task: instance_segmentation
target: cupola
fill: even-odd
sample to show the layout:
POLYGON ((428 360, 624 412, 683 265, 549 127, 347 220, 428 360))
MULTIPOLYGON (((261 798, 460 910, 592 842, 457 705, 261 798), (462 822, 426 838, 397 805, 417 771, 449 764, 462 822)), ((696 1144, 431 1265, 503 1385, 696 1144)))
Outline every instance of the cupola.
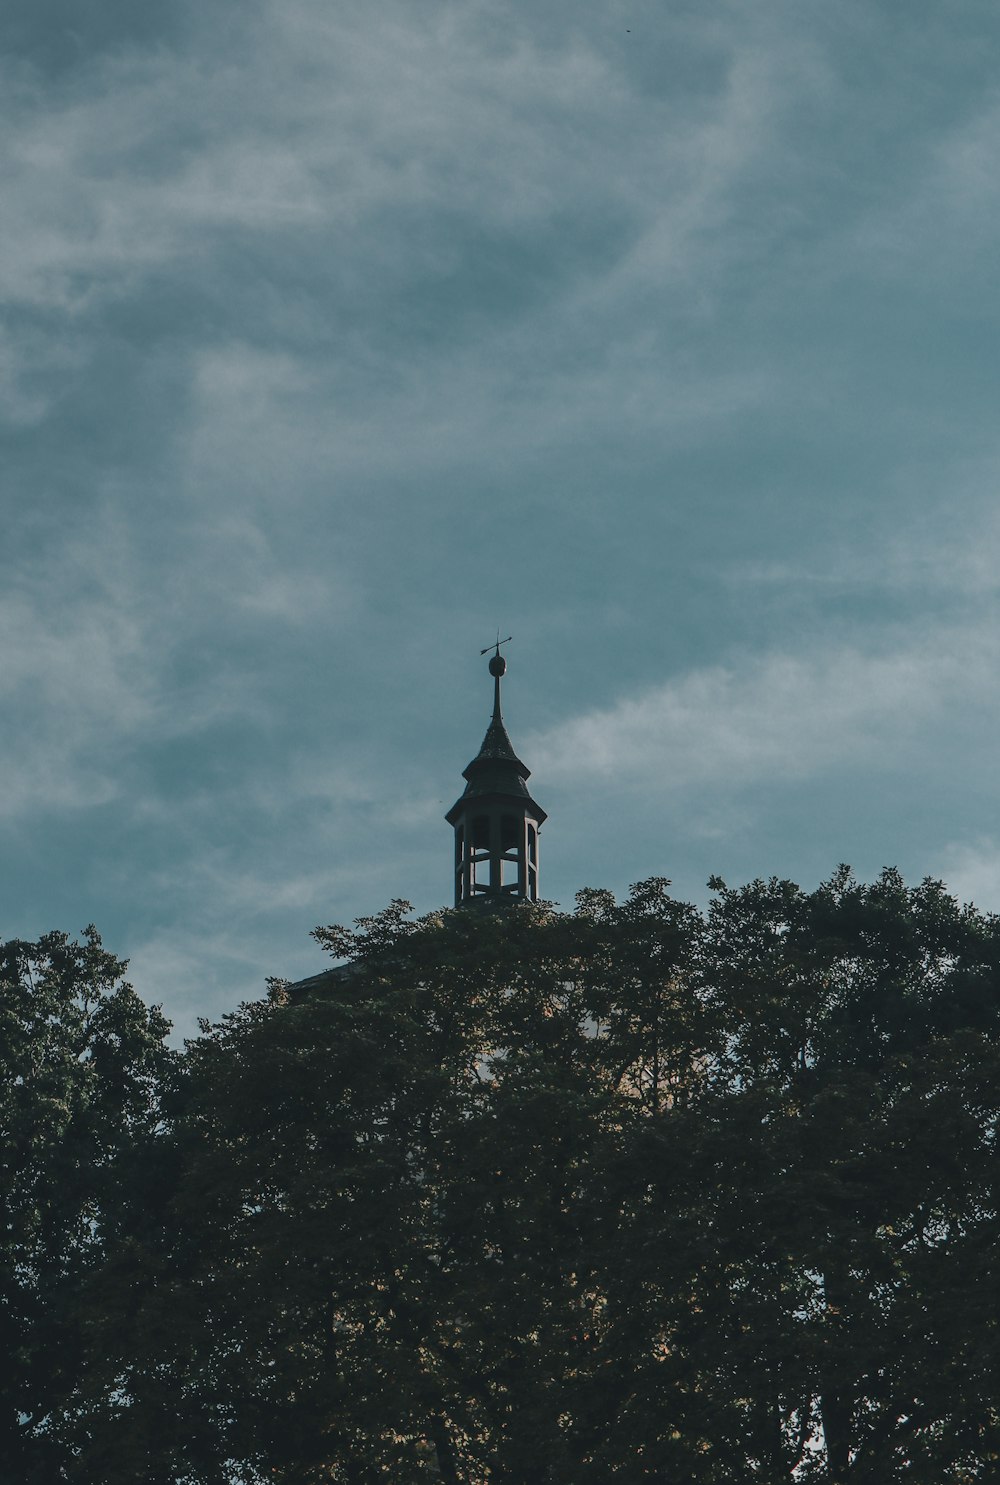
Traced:
POLYGON ((497 641, 488 669, 494 680, 494 702, 492 718, 478 754, 463 771, 467 788, 445 817, 455 830, 455 906, 478 904, 496 906, 512 901, 537 901, 539 861, 538 834, 547 814, 533 801, 525 784, 531 771, 518 759, 506 730, 501 713, 501 680, 507 669, 499 647, 508 641, 497 641))

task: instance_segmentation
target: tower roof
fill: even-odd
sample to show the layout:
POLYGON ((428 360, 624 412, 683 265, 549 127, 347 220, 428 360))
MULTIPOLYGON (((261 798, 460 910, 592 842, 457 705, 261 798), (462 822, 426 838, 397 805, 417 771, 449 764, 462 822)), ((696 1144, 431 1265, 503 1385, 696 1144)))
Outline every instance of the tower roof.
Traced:
POLYGON ((464 793, 445 817, 452 825, 469 800, 490 795, 506 795, 530 804, 539 824, 547 817, 532 799, 525 783, 531 773, 515 752, 502 717, 500 684, 507 667, 498 644, 488 665, 495 682, 493 714, 479 751, 463 771, 467 784, 464 793))

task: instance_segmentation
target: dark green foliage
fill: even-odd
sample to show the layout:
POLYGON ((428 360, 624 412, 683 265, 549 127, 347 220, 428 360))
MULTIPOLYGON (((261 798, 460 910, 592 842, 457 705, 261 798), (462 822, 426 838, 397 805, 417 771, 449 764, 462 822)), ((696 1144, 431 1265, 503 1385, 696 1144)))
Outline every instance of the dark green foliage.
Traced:
POLYGON ((69 1308, 87 1323, 52 1423, 68 1479, 216 1485, 269 1480, 292 1485, 439 1480, 456 1485, 732 1485, 806 1480, 968 1485, 1000 1474, 997 1130, 1000 1118, 1000 923, 957 904, 932 881, 910 890, 893 871, 866 887, 843 870, 811 895, 775 879, 732 891, 719 881, 707 916, 673 900, 659 878, 638 885, 622 905, 605 892, 584 892, 573 916, 526 904, 497 915, 450 911, 410 923, 401 903, 350 931, 331 927, 316 935, 350 970, 308 998, 291 998, 280 984, 191 1043, 170 1098, 170 1127, 148 1136, 144 1165, 116 1156, 126 1214, 105 1226, 100 1259, 69 1308))
POLYGON ((0 1479, 45 1485, 61 1479, 74 1450, 65 1440, 82 1400, 93 1325, 85 1300, 87 1287, 104 1262, 109 1247, 131 1226, 142 1175, 135 1153, 155 1127, 166 1058, 162 1043, 169 1026, 156 1010, 148 1010, 121 977, 126 966, 104 950, 92 926, 78 943, 54 932, 33 943, 11 942, 0 946, 0 1211, 0 1355, 0 1479))

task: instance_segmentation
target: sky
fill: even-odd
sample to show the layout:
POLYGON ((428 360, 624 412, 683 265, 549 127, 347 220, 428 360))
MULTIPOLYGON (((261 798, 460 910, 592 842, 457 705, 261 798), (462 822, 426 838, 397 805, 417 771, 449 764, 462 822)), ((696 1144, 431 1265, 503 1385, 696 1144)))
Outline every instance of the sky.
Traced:
POLYGON ((705 904, 710 874, 735 883, 778 874, 812 888, 846 861, 866 880, 892 864, 910 881, 940 876, 961 899, 1000 909, 1000 352, 1000 14, 993 0, 492 0, 170 0, 6 0, 0 11, 0 416, 3 552, 0 598, 1 933, 18 938, 95 923, 145 999, 162 1004, 181 1034, 263 992, 265 977, 318 973, 326 962, 308 932, 407 899, 422 913, 451 901, 452 834, 443 819, 489 721, 492 689, 480 648, 510 632, 503 712, 542 808, 541 892, 570 910, 577 889, 669 876, 679 897, 705 904))

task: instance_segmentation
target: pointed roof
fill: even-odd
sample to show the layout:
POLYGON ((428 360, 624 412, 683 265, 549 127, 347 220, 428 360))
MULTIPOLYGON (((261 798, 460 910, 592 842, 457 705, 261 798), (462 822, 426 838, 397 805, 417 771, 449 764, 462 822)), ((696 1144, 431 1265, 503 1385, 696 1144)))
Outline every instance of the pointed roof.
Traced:
POLYGON ((505 759, 516 763, 524 772, 524 777, 529 777, 529 772, 517 758, 497 705, 477 756, 473 763, 484 759, 493 760, 505 759))
POLYGON ((454 824, 460 809, 469 798, 498 794, 511 796, 530 803, 540 823, 547 817, 531 798, 525 782, 530 776, 530 770, 516 755, 504 723, 501 710, 500 683, 507 666, 498 646, 488 666, 495 682, 493 713, 479 752, 462 772, 468 783, 463 794, 445 817, 454 824))

